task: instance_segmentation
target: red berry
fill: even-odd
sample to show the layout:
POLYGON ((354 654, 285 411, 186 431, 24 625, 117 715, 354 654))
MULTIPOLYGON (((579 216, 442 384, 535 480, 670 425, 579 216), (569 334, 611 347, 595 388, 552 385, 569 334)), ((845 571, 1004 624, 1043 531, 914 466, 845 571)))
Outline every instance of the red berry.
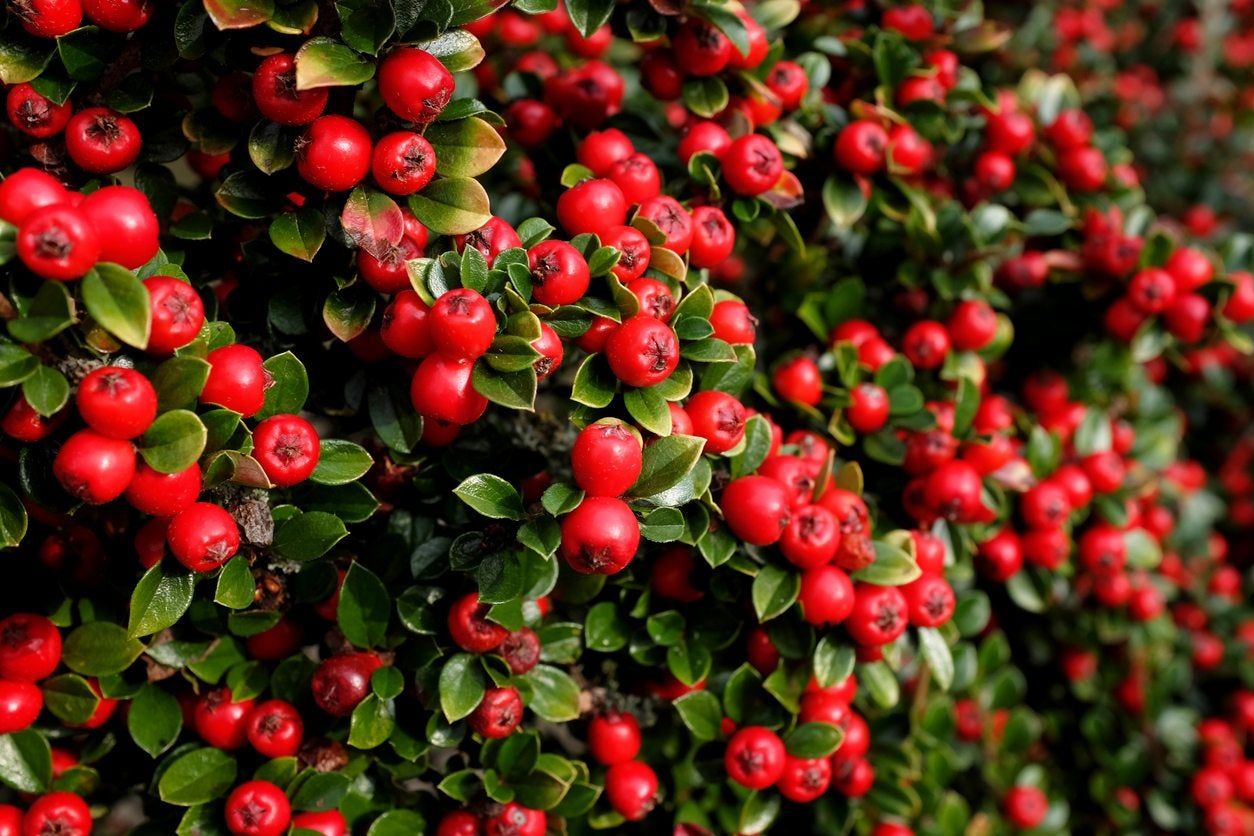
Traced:
POLYGON ((443 816, 437 827, 436 836, 482 836, 482 824, 479 817, 468 811, 461 810, 449 812, 443 816))
MULTIPOLYGON (((309 830, 321 836, 349 836, 350 832, 347 820, 339 810, 332 809, 328 811, 299 813, 292 818, 292 826, 298 830, 309 830)), ((437 831, 437 836, 449 836, 441 831, 437 831)))
POLYGON ((14 225, 19 225, 34 211, 41 208, 69 202, 69 194, 61 182, 51 175, 39 169, 27 167, 16 170, 0 182, 0 218, 14 225))
POLYGON ((265 58, 254 73, 252 81, 252 95, 258 109, 265 118, 280 124, 292 126, 309 124, 321 115, 325 109, 329 96, 329 88, 321 87, 298 91, 296 84, 295 56, 280 53, 265 58))
POLYGON ((454 239, 458 252, 464 251, 465 246, 472 246, 483 254, 489 267, 493 266, 496 256, 508 249, 521 246, 521 241, 513 227, 506 222, 494 216, 482 227, 464 236, 455 236, 454 239))
POLYGON ((980 544, 976 557, 976 565, 980 574, 996 582, 1004 583, 1020 571, 1023 564, 1023 554, 1020 539, 1013 530, 1005 528, 980 544))
POLYGON ((308 421, 298 415, 282 414, 270 417, 258 424, 253 433, 254 448, 253 454, 272 483, 280 487, 289 487, 307 479, 317 466, 320 454, 319 434, 308 421))
POLYGON ((23 730, 29 727, 36 721, 43 707, 43 693, 37 685, 27 681, 0 679, 0 734, 7 734, 23 730))
POLYGON ((0 679, 13 681, 36 682, 51 675, 60 662, 62 645, 60 633, 56 626, 46 617, 30 613, 16 613, 0 620, 0 679))
POLYGON ((58 836, 88 836, 92 831, 92 820, 89 807, 81 797, 74 793, 66 791, 54 791, 41 796, 32 803, 28 809, 23 824, 23 836, 47 836, 52 833, 58 836))
POLYGON ((600 234, 625 224, 628 206, 627 200, 619 186, 610 179, 593 179, 582 182, 559 195, 556 208, 559 221, 564 229, 572 236, 584 233, 600 234))
POLYGON ((787 60, 782 60, 775 63, 767 75, 766 82, 769 89, 779 98, 781 106, 785 111, 790 111, 798 108, 809 89, 809 79, 803 67, 795 62, 787 60))
POLYGON ((81 278, 99 261, 101 246, 99 236, 86 214, 81 208, 60 204, 35 209, 27 214, 18 229, 16 243, 17 254, 26 267, 41 278, 57 281, 67 281, 81 278))
POLYGON ((692 423, 692 434, 706 440, 704 453, 719 454, 727 452, 739 445, 744 437, 747 415, 740 401, 728 394, 715 390, 706 390, 698 393, 690 398, 684 408, 692 423))
POLYGON ((629 205, 638 204, 659 194, 661 190, 661 175, 656 165, 647 155, 637 153, 615 163, 607 176, 621 189, 625 199, 629 205))
POLYGON ((76 405, 81 416, 91 429, 104 436, 117 439, 131 439, 144 433, 154 420, 157 412, 157 398, 155 390, 147 378, 132 368, 109 366, 93 370, 80 382, 76 398, 76 405))
POLYGON ((569 243, 550 239, 535 245, 528 250, 528 258, 532 277, 533 295, 537 302, 552 307, 572 304, 584 296, 590 283, 588 265, 581 253, 569 243))
POLYGON ((425 228, 407 218, 405 231, 399 244, 379 243, 375 250, 381 251, 379 256, 364 248, 357 251, 357 265, 360 276, 368 285, 382 293, 391 294, 401 292, 410 288, 411 284, 406 266, 406 261, 422 257, 426 246, 428 234, 425 228), (411 231, 418 233, 412 236, 411 231))
POLYGON ((224 686, 205 692, 196 703, 193 712, 193 722, 196 731, 206 743, 217 748, 227 750, 239 749, 248 742, 248 719, 254 707, 254 699, 234 701, 230 690, 224 686))
POLYGON ((643 202, 637 212, 636 217, 651 222, 665 236, 664 247, 681 256, 688 252, 693 240, 694 234, 692 217, 676 199, 668 195, 660 195, 643 202))
POLYGON ((919 627, 938 627, 949 621, 955 611, 956 601, 953 589, 943 576, 936 574, 926 574, 901 588, 907 602, 910 623, 919 627))
POLYGON ((54 136, 64 130, 73 112, 73 104, 67 101, 59 105, 41 95, 28 82, 14 85, 9 91, 6 100, 6 111, 11 124, 26 135, 39 139, 43 139, 54 136))
POLYGON ((371 652, 356 651, 336 655, 322 661, 314 672, 310 684, 315 703, 325 712, 336 717, 347 717, 353 710, 369 693, 371 677, 382 665, 378 656, 371 652))
POLYGON ((850 636, 861 645, 880 646, 893 642, 903 633, 908 625, 908 608, 906 598, 898 587, 880 586, 859 582, 855 587, 853 609, 845 623, 850 636))
POLYGON ((203 302, 189 283, 171 277, 157 275, 143 281, 149 295, 151 314, 150 335, 146 349, 150 354, 167 355, 189 343, 196 337, 204 323, 205 317, 203 302))
POLYGON ((909 40, 922 40, 930 37, 933 32, 933 20, 930 12, 922 4, 907 4, 886 9, 883 15, 882 24, 885 29, 898 32, 909 40))
POLYGON ((628 319, 619 327, 611 333, 606 343, 606 353, 611 369, 619 380, 628 386, 641 387, 652 386, 667 379, 679 364, 679 346, 677 337, 668 325, 648 315, 639 314, 628 319))
POLYGON ((450 610, 447 621, 447 625, 453 641, 465 651, 473 653, 484 653, 496 649, 508 637, 509 632, 505 627, 488 620, 489 605, 480 602, 477 593, 468 593, 457 600, 450 610))
POLYGON ((947 323, 949 334, 953 347, 960 351, 979 351, 991 343, 996 334, 998 324, 996 314, 988 303, 982 300, 964 300, 956 306, 947 323))
POLYGON ((1072 108, 1060 112, 1053 122, 1045 130, 1045 136, 1056 149, 1067 150, 1088 145, 1091 140, 1094 130, 1092 121, 1084 111, 1072 108))
POLYGON ((494 739, 507 737, 515 731, 521 721, 524 709, 520 695, 516 689, 507 686, 498 688, 494 687, 488 688, 479 704, 467 719, 468 724, 475 733, 487 738, 494 739))
POLYGON ((933 150, 931 144, 909 125, 895 125, 889 133, 887 157, 892 170, 908 175, 919 174, 931 165, 933 150))
POLYGON ((537 148, 544 145, 558 128, 560 124, 560 118, 554 108, 542 101, 528 98, 514 100, 505 111, 504 115, 511 138, 525 148, 537 148))
POLYGON ((157 517, 171 517, 191 506, 199 496, 202 485, 202 475, 199 465, 194 463, 181 471, 168 474, 157 471, 142 461, 126 490, 126 499, 137 511, 157 517))
POLYGON ((726 299, 716 303, 709 320, 714 330, 714 336, 731 344, 752 345, 756 338, 756 321, 746 304, 736 299, 726 299))
POLYGON ((749 134, 734 141, 722 156, 723 176, 732 190, 741 195, 754 196, 768 191, 778 182, 784 171, 782 155, 774 142, 763 134, 749 134))
POLYGON ((844 413, 851 426, 860 433, 869 434, 879 431, 887 422, 890 412, 890 403, 887 392, 881 387, 872 383, 860 383, 850 391, 851 402, 844 413))
POLYGON ((83 0, 83 7, 87 16, 91 21, 105 30, 122 33, 135 31, 147 23, 155 10, 155 0, 83 0))
POLYGON ((544 836, 547 828, 547 816, 543 811, 527 808, 515 802, 509 802, 500 812, 486 819, 483 823, 483 836, 544 836))
POLYGON ((211 367, 208 377, 199 397, 201 403, 218 405, 239 413, 246 418, 258 412, 264 404, 267 376, 261 356, 254 348, 239 344, 232 344, 212 350, 205 358, 211 367))
POLYGON ((25 31, 34 36, 44 38, 58 38, 78 28, 81 23, 83 11, 80 0, 26 0, 12 6, 15 15, 25 31))
POLYGON ((228 797, 225 806, 225 816, 228 829, 239 836, 281 836, 288 832, 291 819, 291 807, 286 795, 279 787, 269 781, 253 780, 244 783, 235 788, 228 797))
POLYGON ((627 566, 636 554, 640 538, 639 525, 634 513, 625 502, 613 497, 586 497, 578 507, 563 519, 561 525, 561 554, 571 568, 583 574, 615 574, 627 566))
POLYGON ((1164 266, 1165 271, 1174 279, 1178 293, 1182 295, 1197 289, 1209 283, 1213 277, 1214 267, 1204 253, 1194 248, 1182 247, 1172 252, 1164 266))
POLYGON ((389 53, 378 67, 378 90, 387 106, 403 120, 425 125, 430 123, 441 113, 452 97, 455 84, 453 76, 441 62, 429 53, 414 47, 402 46, 389 53))
POLYGON ((771 545, 779 540, 790 518, 791 497, 784 485, 773 479, 762 476, 746 476, 731 481, 724 489, 720 504, 726 524, 738 538, 750 544, 762 546, 771 545))
POLYGON ((53 473, 66 491, 81 500, 90 504, 103 504, 121 496, 134 477, 136 464, 134 446, 128 441, 110 438, 86 429, 75 433, 60 447, 53 464, 53 473))
POLYGON ((856 174, 872 175, 884 168, 889 142, 888 134, 879 123, 868 119, 862 119, 851 122, 840 131, 834 149, 836 162, 842 167, 856 174))
POLYGON ((318 189, 335 192, 349 190, 363 180, 371 168, 372 150, 370 133, 353 118, 337 115, 323 115, 314 120, 298 140, 296 146, 296 169, 304 180, 318 189))
POLYGON ((1188 293, 1177 298, 1164 314, 1164 321, 1171 334, 1184 343, 1197 343, 1202 339, 1211 316, 1211 304, 1205 297, 1195 293, 1188 293))
POLYGON ((628 821, 638 821, 646 817, 655 803, 658 788, 658 779, 653 769, 641 761, 630 760, 612 765, 607 772, 605 782, 606 794, 612 808, 628 821))
POLYGON ((417 412, 430 421, 437 421, 462 426, 473 423, 483 414, 487 406, 487 399, 472 387, 473 363, 451 359, 441 354, 432 354, 423 360, 414 375, 411 385, 411 401, 417 412))
POLYGON ((693 236, 689 252, 690 263, 697 268, 711 268, 719 266, 731 255, 735 247, 736 237, 735 229, 718 207, 701 206, 696 208, 691 212, 693 236))
POLYGON ((1004 806, 1007 817, 1015 827, 1022 829, 1033 829, 1043 822, 1049 807, 1048 799, 1040 789, 1032 786, 1015 786, 1005 795, 1004 806))
POLYGON ((159 248, 159 222, 145 195, 137 189, 124 186, 107 186, 88 195, 79 206, 97 232, 100 242, 99 260, 117 263, 129 269, 140 268, 155 256, 159 248))
POLYGON ((903 352, 915 368, 930 369, 937 368, 943 363, 951 348, 949 333, 941 323, 929 320, 925 320, 914 324, 903 337, 902 344, 903 352))
POLYGON ((588 743, 590 754, 599 763, 608 766, 633 760, 638 755, 641 745, 641 734, 638 722, 635 716, 629 713, 616 711, 595 715, 588 723, 588 743))
POLYGON ((798 355, 779 365, 775 370, 772 377, 772 384, 775 391, 783 400, 802 404, 813 407, 818 405, 822 397, 822 378, 818 367, 814 360, 804 355, 798 355))
POLYGON ((802 616, 807 623, 815 625, 838 624, 847 620, 854 611, 855 601, 855 588, 846 573, 836 566, 821 565, 802 571, 798 601, 802 608, 802 616))
POLYGON ((542 650, 541 642, 536 632, 527 627, 523 627, 510 633, 498 648, 510 669, 511 673, 518 675, 524 674, 531 670, 539 663, 542 650))
POLYGON ((621 283, 627 284, 640 277, 648 269, 651 259, 651 248, 643 233, 631 226, 616 226, 601 235, 602 245, 612 247, 619 251, 619 260, 611 270, 621 283))
POLYGON ((820 797, 827 791, 831 781, 831 766, 828 758, 802 758, 786 755, 783 773, 778 782, 779 791, 785 798, 798 803, 808 803, 820 797))
POLYGON ((290 757, 297 754, 303 738, 303 723, 299 713, 292 704, 280 699, 271 699, 257 705, 247 717, 247 740, 256 751, 267 758, 290 757))
POLYGON ((1099 149, 1089 146, 1065 150, 1058 155, 1058 172, 1065 185, 1078 192, 1093 192, 1099 190, 1105 182, 1108 171, 1106 160, 1099 149))
POLYGON ((167 530, 167 542, 171 552, 179 562, 194 572, 209 572, 223 564, 238 551, 240 540, 238 527, 233 517, 219 506, 205 502, 198 502, 173 517, 167 530))
POLYGON ((70 120, 65 131, 66 150, 71 159, 78 167, 91 174, 112 174, 131 166, 138 158, 142 143, 142 137, 138 128, 131 119, 106 107, 92 107, 77 112, 70 120))
POLYGON ((553 328, 543 321, 540 325, 541 335, 530 342, 531 346, 539 352, 541 356, 534 361, 533 366, 537 375, 537 380, 542 381, 548 378, 560 367, 564 354, 564 347, 561 338, 553 328))
POLYGON ((1035 129, 1030 117, 1019 111, 1003 108, 1000 112, 989 114, 987 118, 987 137, 989 148, 993 151, 1012 156, 1017 156, 1030 148, 1035 139, 1035 129))
POLYGON ((434 176, 437 164, 435 152, 430 143, 421 135, 410 131, 397 131, 380 138, 372 153, 371 170, 375 181, 384 191, 394 195, 411 195, 424 189, 434 176))
POLYGON ((607 177, 615 164, 626 159, 635 153, 635 148, 630 138, 618 128, 611 128, 604 130, 591 132, 577 145, 576 152, 577 162, 591 170, 595 177, 607 177))
POLYGON ((483 296, 476 291, 468 288, 458 288, 446 292, 437 299, 428 315, 428 328, 434 348, 443 355, 451 360, 475 360, 487 352, 495 336, 497 324, 492 307, 483 296))
POLYGON ((679 142, 678 153, 681 161, 686 165, 692 157, 701 152, 709 153, 719 160, 732 145, 732 139, 725 128, 713 121, 699 121, 692 124, 679 142))
POLYGON ((717 74, 727 67, 734 50, 732 43, 721 31, 708 22, 696 17, 691 17, 684 22, 672 39, 672 52, 677 65, 687 74, 697 76, 708 76, 717 74))
POLYGON ((430 309, 415 291, 406 289, 399 292, 384 311, 381 322, 380 335, 384 343, 397 355, 413 359, 419 359, 429 354, 434 350, 429 332, 427 318, 430 309))
POLYGON ((730 778, 745 787, 756 790, 765 789, 775 784, 784 774, 786 754, 783 743, 775 732, 760 726, 746 726, 736 732, 728 743, 724 758, 725 768, 730 778))
POLYGON ((580 432, 572 448, 571 460, 575 481, 589 496, 621 496, 635 483, 641 471, 643 459, 640 440, 624 423, 608 422, 589 425, 580 432))

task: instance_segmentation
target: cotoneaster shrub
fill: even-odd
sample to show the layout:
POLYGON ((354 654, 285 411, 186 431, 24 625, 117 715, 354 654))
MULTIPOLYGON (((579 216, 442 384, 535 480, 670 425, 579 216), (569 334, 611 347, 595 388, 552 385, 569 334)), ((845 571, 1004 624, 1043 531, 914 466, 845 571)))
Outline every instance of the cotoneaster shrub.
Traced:
POLYGON ((1099 36, 1067 16, 1117 16, 1112 4, 981 14, 978 4, 553 2, 298 0, 13 0, 0 39, 8 119, 0 198, 3 431, 0 526, 10 576, 0 600, 0 834, 409 834, 535 836, 546 832, 869 833, 1254 832, 1254 768, 1244 749, 1254 725, 1254 622, 1245 598, 1254 444, 1246 433, 1254 286, 1246 237, 1157 214, 1142 185, 1186 170, 1168 155, 1138 167, 1136 126, 1098 100, 1114 61, 1085 60, 1082 80, 1023 66, 1023 43, 1099 36))

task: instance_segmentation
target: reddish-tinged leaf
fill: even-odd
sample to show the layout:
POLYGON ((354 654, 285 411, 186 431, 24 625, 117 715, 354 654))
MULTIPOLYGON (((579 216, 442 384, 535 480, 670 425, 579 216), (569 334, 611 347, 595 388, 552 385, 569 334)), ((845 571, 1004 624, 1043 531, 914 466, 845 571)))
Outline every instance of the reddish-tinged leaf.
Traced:
POLYGON ((358 187, 350 195, 342 211, 341 224, 346 236, 353 245, 365 250, 380 259, 385 258, 390 248, 399 244, 402 238, 404 226, 402 211, 392 199, 380 192, 358 187))
POLYGON ((274 15, 274 0, 204 0, 205 9, 215 26, 220 30, 249 28, 265 23, 274 15))

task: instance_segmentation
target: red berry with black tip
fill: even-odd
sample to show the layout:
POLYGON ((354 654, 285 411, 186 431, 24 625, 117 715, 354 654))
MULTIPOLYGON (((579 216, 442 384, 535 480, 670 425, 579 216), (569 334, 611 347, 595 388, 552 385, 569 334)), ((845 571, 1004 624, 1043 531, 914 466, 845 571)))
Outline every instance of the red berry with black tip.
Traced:
POLYGON ((506 738, 516 730, 521 721, 524 709, 521 698, 517 690, 509 686, 488 688, 479 704, 467 719, 468 724, 475 733, 490 739, 506 738))
POLYGON ((228 797, 225 806, 225 817, 228 830, 239 836, 281 836, 288 832, 291 819, 291 806, 283 790, 269 781, 253 780, 244 783, 235 788, 228 797))
POLYGON ((590 496, 620 497, 636 482, 642 468, 643 458, 640 440, 624 423, 608 422, 589 425, 580 432, 572 448, 571 461, 575 482, 590 496))
POLYGON ((81 417, 96 432, 114 439, 131 439, 144 433, 155 419, 158 404, 155 389, 146 377, 131 367, 107 366, 92 371, 80 382, 76 398, 76 405, 81 417))
POLYGON ((168 544, 171 552, 184 566, 195 572, 208 572, 220 566, 237 553, 240 543, 239 529, 233 517, 221 507, 208 502, 198 502, 176 515, 171 521, 166 533, 168 544))
POLYGON ((130 166, 138 159, 142 144, 142 136, 139 129, 131 119, 111 109, 103 107, 92 107, 77 112, 70 120, 65 129, 65 140, 66 150, 71 159, 78 167, 91 174, 113 174, 130 166))
POLYGON ((356 651, 336 655, 322 661, 313 674, 310 685, 315 703, 325 712, 335 717, 347 717, 353 710, 369 694, 371 677, 383 665, 378 656, 370 652, 356 651))
POLYGON ((561 554, 571 568, 583 574, 615 574, 625 568, 635 556, 640 540, 639 525, 634 513, 624 501, 610 497, 586 497, 574 511, 564 517, 561 524, 561 554))
POLYGON ((775 784, 784 774, 786 754, 783 743, 775 732, 760 726, 747 726, 737 731, 728 743, 725 751, 724 764, 729 777, 746 788, 757 790, 763 790, 775 784))
POLYGON ((64 204, 57 204, 36 209, 26 214, 17 231, 16 250, 18 257, 29 270, 42 278, 55 281, 70 281, 83 277, 100 259, 101 245, 99 235, 84 211, 80 208, 64 204))
POLYGON ((378 89, 386 105, 403 120, 425 125, 433 121, 443 110, 452 98, 455 82, 451 73, 440 61, 428 52, 414 47, 402 46, 391 51, 381 63, 378 72, 378 89))
POLYGON ((606 343, 606 353, 610 366, 616 377, 628 386, 649 387, 666 380, 677 367, 679 360, 679 343, 674 331, 666 324, 651 316, 639 314, 628 319, 611 333, 606 343))
POLYGON ((297 415, 281 414, 265 419, 255 429, 253 435, 254 447, 253 454, 272 483, 280 487, 289 487, 304 481, 312 474, 320 459, 320 440, 317 432, 309 422, 297 415))
POLYGON ((151 328, 146 351, 159 356, 168 355, 191 342, 198 335, 205 320, 203 301, 189 283, 168 276, 153 276, 143 281, 149 296, 151 328))

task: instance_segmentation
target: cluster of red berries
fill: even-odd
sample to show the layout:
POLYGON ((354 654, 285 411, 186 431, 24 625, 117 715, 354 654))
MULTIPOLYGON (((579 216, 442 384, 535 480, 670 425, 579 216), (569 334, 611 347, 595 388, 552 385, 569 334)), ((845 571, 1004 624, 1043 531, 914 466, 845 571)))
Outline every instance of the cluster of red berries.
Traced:
POLYGON ((128 186, 105 186, 86 195, 68 190, 54 177, 39 169, 23 168, 7 177, 0 185, 0 219, 17 227, 16 252, 21 261, 32 273, 46 280, 69 281, 80 279, 100 262, 112 262, 132 270, 147 263, 159 250, 159 222, 143 192, 128 186))
POLYGON ((1227 716, 1213 716, 1200 720, 1197 730, 1202 749, 1201 764, 1192 777, 1190 789, 1194 802, 1202 809, 1207 832, 1219 836, 1237 836, 1254 830, 1254 761, 1247 756, 1246 750, 1254 724, 1254 692, 1241 688, 1232 697, 1230 710, 1227 716))

